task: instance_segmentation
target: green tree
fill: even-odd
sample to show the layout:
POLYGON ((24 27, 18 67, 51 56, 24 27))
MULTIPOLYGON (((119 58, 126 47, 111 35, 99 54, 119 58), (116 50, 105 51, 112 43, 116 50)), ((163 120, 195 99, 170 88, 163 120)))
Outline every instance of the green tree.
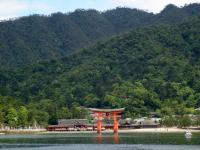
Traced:
POLYGON ((200 126, 200 116, 199 114, 196 118, 195 122, 193 123, 197 126, 200 126))
POLYGON ((176 120, 171 116, 167 116, 163 118, 165 119, 162 120, 162 124, 167 127, 172 127, 176 125, 176 120))
POLYGON ((82 119, 86 118, 87 116, 87 111, 83 109, 79 106, 79 104, 74 102, 72 105, 71 111, 72 115, 73 118, 82 119))
POLYGON ((15 108, 9 108, 7 112, 6 119, 6 123, 7 121, 8 126, 13 127, 17 127, 18 123, 18 116, 17 112, 15 108))
POLYGON ((180 118, 179 122, 179 126, 182 127, 190 127, 188 126, 192 125, 192 121, 190 117, 188 115, 184 115, 184 116, 180 118))
POLYGON ((37 123, 38 124, 43 126, 47 126, 48 124, 49 118, 49 114, 46 112, 38 110, 37 113, 35 120, 37 123))
POLYGON ((94 94, 89 94, 83 99, 85 100, 85 104, 83 104, 87 107, 94 107, 94 108, 98 107, 99 101, 100 101, 98 97, 94 94))
POLYGON ((164 106, 166 107, 161 108, 161 114, 165 116, 169 116, 174 114, 173 110, 169 107, 164 106))
POLYGON ((42 99, 44 100, 41 100, 38 107, 40 108, 42 112, 44 112, 48 114, 48 120, 49 124, 56 124, 57 122, 57 118, 58 120, 57 116, 58 108, 56 102, 52 101, 54 100, 46 99, 42 99))
POLYGON ((59 119, 71 119, 72 117, 72 113, 70 111, 67 107, 62 107, 62 108, 58 110, 57 117, 59 119))
POLYGON ((21 127, 26 127, 28 123, 28 109, 27 111, 26 107, 22 106, 21 105, 18 111, 18 125, 21 127))

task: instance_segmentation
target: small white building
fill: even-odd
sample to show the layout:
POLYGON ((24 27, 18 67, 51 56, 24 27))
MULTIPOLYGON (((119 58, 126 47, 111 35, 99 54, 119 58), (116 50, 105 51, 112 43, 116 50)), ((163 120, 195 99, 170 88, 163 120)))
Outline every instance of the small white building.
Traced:
POLYGON ((133 120, 133 124, 136 125, 140 125, 142 127, 149 127, 147 126, 151 127, 160 125, 161 118, 153 118, 141 117, 143 118, 138 118, 133 120))

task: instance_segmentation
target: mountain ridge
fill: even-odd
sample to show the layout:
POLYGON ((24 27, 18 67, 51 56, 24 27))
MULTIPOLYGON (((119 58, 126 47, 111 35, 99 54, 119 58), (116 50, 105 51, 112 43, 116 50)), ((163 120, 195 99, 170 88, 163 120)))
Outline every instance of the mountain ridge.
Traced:
POLYGON ((101 13, 95 10, 84 10, 80 9, 67 14, 55 13, 48 17, 35 15, 18 19, 13 21, 1 22, 0 25, 0 64, 2 69, 13 69, 27 65, 38 61, 54 59, 60 58, 81 48, 86 47, 98 41, 135 28, 157 24, 176 24, 186 20, 192 16, 197 16, 200 11, 200 4, 191 4, 178 9, 178 13, 166 13, 165 9, 159 14, 148 13, 142 10, 126 8, 118 8, 101 13))
POLYGON ((91 46, 87 47, 60 59, 51 60, 32 64, 14 71, 0 71, 0 121, 2 124, 9 125, 14 127, 20 125, 34 125, 36 121, 39 125, 55 124, 59 118, 86 118, 87 114, 79 106, 99 108, 115 108, 126 107, 123 117, 130 117, 147 116, 152 112, 156 112, 156 116, 163 117, 176 115, 181 116, 192 114, 196 114, 195 108, 200 107, 200 16, 192 17, 188 20, 178 25, 176 24, 158 24, 150 26, 137 28, 125 33, 122 33, 107 40, 98 42, 91 46), (20 122, 20 112, 26 115, 24 124, 20 122), (14 114, 12 118, 5 117, 9 114, 14 114), (16 123, 17 116, 19 118, 16 123))

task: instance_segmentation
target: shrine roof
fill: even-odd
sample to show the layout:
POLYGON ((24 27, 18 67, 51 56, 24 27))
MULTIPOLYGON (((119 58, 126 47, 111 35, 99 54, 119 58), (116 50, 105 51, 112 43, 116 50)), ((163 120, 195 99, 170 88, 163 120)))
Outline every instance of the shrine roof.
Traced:
POLYGON ((103 109, 93 108, 89 108, 87 109, 93 112, 106 112, 104 113, 109 112, 121 112, 125 110, 125 108, 113 109, 103 109))

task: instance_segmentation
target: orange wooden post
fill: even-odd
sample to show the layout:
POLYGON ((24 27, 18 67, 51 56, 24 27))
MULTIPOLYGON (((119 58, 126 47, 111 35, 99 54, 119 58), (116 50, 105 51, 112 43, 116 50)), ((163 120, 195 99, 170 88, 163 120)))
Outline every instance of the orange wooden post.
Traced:
POLYGON ((113 126, 114 133, 118 133, 118 127, 117 114, 116 112, 113 112, 113 115, 114 127, 113 126))
POLYGON ((115 144, 119 144, 119 138, 118 133, 114 133, 114 142, 115 144))
POLYGON ((98 121, 97 119, 97 133, 101 133, 101 128, 102 124, 101 119, 101 112, 97 112, 98 116, 97 117, 98 121))
POLYGON ((102 134, 100 133, 98 133, 97 140, 98 144, 102 144, 103 140, 102 138, 102 134))

